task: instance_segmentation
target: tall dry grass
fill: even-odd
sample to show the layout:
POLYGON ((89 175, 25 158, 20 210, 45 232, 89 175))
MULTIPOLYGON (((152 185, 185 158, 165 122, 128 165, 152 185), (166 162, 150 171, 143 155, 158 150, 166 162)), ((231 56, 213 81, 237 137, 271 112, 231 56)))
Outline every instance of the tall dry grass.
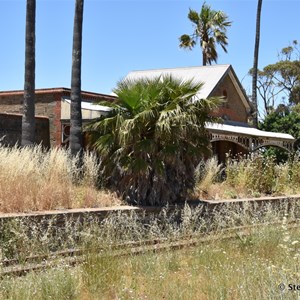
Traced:
POLYGON ((62 208, 93 207, 115 205, 122 203, 113 193, 97 189, 97 183, 99 179, 99 163, 96 158, 92 153, 85 153, 84 157, 83 172, 76 167, 76 158, 71 158, 69 154, 66 150, 56 148, 46 152, 39 146, 32 148, 6 148, 0 146, 0 212, 6 213, 13 212, 24 212, 40 210, 48 210, 62 208), (78 175, 83 174, 83 179, 78 175))
POLYGON ((197 167, 195 173, 195 180, 197 183, 195 187, 195 191, 199 198, 209 198, 211 194, 212 195, 217 194, 216 190, 218 190, 219 184, 222 180, 221 175, 224 170, 224 167, 220 164, 218 164, 218 161, 216 157, 213 157, 205 161, 202 161, 197 167))
POLYGON ((217 162, 215 158, 206 161, 202 167, 202 177, 199 177, 195 190, 196 197, 209 199, 227 199, 238 198, 257 197, 269 195, 291 195, 300 193, 300 162, 299 157, 294 157, 284 163, 277 164, 272 156, 265 156, 260 153, 258 154, 253 154, 247 157, 228 158, 224 170, 217 162), (222 176, 219 175, 224 171, 222 176))

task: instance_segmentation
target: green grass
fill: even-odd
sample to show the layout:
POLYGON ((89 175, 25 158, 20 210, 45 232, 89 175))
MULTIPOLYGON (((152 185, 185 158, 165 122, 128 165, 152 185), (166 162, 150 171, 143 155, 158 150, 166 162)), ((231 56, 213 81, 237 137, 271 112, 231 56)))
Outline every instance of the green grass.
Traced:
POLYGON ((268 227, 262 230, 255 231, 248 237, 210 243, 175 251, 167 251, 158 253, 152 252, 137 256, 119 257, 111 258, 108 252, 97 252, 90 251, 84 264, 75 268, 62 267, 52 270, 39 273, 33 273, 21 278, 4 278, 0 284, 0 299, 173 299, 295 299, 300 296, 299 292, 286 291, 281 292, 277 286, 282 282, 286 285, 299 283, 300 273, 300 261, 297 255, 300 250, 300 244, 294 242, 300 233, 299 229, 286 230, 281 227, 268 227), (289 241, 283 240, 288 232, 289 241))
POLYGON ((159 215, 145 223, 144 219, 133 213, 112 215, 99 224, 91 220, 84 225, 79 225, 66 227, 66 232, 51 230, 43 223, 44 231, 49 233, 41 239, 41 230, 31 231, 31 239, 25 239, 27 227, 34 228, 29 224, 10 226, 3 234, 7 237, 1 241, 2 257, 20 257, 41 252, 57 250, 59 246, 59 240, 64 240, 61 247, 80 246, 85 250, 85 262, 75 267, 69 267, 64 261, 54 269, 30 273, 22 277, 3 277, 0 283, 0 299, 137 299, 190 299, 298 299, 300 295, 297 291, 280 291, 278 287, 279 283, 290 284, 300 284, 300 244, 299 237, 300 229, 287 227, 290 220, 299 225, 300 206, 296 202, 288 208, 285 202, 275 207, 269 205, 256 208, 244 203, 243 207, 230 205, 215 213, 213 218, 208 220, 201 218, 201 208, 192 209, 187 206, 181 212, 181 222, 177 223, 178 211, 169 215, 166 209, 159 215), (225 228, 233 226, 255 224, 263 221, 266 226, 252 228, 247 236, 237 236, 231 239, 202 243, 196 246, 177 250, 170 250, 118 257, 111 256, 111 246, 123 241, 140 241, 153 238, 163 238, 169 241, 191 235, 194 239, 214 229, 213 237, 222 237, 225 228), (8 252, 10 244, 19 245, 18 249, 13 248, 8 252), (278 225, 267 225, 276 221, 278 225))

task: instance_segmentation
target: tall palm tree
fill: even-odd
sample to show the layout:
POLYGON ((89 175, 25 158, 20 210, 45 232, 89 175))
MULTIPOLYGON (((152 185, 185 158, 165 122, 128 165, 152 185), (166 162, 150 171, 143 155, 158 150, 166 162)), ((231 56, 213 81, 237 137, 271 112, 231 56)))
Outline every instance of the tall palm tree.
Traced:
POLYGON ((35 30, 36 8, 36 0, 27 0, 26 9, 26 27, 25 50, 25 69, 24 92, 23 114, 22 119, 22 137, 21 142, 22 146, 29 146, 34 144, 35 140, 35 30))
POLYGON ((254 107, 253 122, 255 127, 259 126, 258 125, 258 113, 257 92, 257 86, 258 66, 259 47, 260 39, 260 22, 261 16, 262 0, 258 0, 257 10, 256 21, 256 31, 255 40, 254 55, 254 59, 252 73, 252 100, 254 107))
POLYGON ((193 24, 194 28, 194 32, 190 35, 186 34, 182 35, 179 39, 180 43, 179 47, 191 49, 196 45, 199 39, 200 46, 202 50, 202 57, 204 66, 213 62, 217 62, 218 54, 216 48, 216 44, 219 44, 226 53, 227 51, 226 46, 228 45, 227 34, 227 28, 230 27, 232 22, 228 20, 228 16, 222 11, 217 11, 213 10, 204 2, 201 9, 200 13, 197 13, 195 10, 189 9, 188 18, 193 24))
POLYGON ((104 103, 112 108, 109 115, 100 119, 89 125, 91 143, 101 156, 103 171, 107 179, 106 186, 114 189, 135 204, 148 205, 162 205, 186 197, 187 190, 193 187, 194 170, 199 161, 208 150, 209 140, 205 128, 205 122, 212 119, 208 115, 220 103, 218 98, 196 100, 197 94, 202 84, 175 79, 170 76, 149 79, 142 79, 135 81, 127 80, 119 82, 114 91, 119 98, 113 103, 104 103))
POLYGON ((73 32, 73 39, 72 62, 71 91, 71 97, 70 136, 70 146, 71 154, 75 156, 79 154, 79 158, 83 148, 82 127, 81 97, 81 71, 82 49, 82 36, 83 14, 84 0, 76 0, 75 7, 74 27, 73 32))

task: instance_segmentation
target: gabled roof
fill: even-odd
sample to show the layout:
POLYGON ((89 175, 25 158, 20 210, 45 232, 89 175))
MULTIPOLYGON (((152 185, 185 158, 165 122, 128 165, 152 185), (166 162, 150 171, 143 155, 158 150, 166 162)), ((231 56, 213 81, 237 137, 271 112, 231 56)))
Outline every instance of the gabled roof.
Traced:
POLYGON ((157 69, 138 71, 133 71, 128 74, 124 79, 134 80, 142 78, 153 78, 157 77, 161 75, 171 75, 182 80, 192 80, 197 83, 202 82, 203 86, 197 95, 198 99, 201 99, 209 97, 217 87, 224 77, 228 74, 241 98, 243 103, 248 111, 250 110, 250 106, 246 95, 232 67, 228 63, 223 65, 204 66, 192 67, 169 68, 161 69, 157 69))

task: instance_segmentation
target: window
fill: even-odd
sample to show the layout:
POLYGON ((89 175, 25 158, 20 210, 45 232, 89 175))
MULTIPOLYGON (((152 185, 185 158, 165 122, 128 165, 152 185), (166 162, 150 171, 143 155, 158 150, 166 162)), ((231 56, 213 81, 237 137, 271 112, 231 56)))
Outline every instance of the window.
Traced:
POLYGON ((67 148, 69 144, 70 132, 70 125, 68 124, 62 124, 62 138, 61 143, 63 146, 67 146, 67 148))
POLYGON ((226 90, 224 89, 222 93, 223 99, 225 102, 223 102, 222 106, 225 108, 229 108, 228 99, 228 95, 226 90))

